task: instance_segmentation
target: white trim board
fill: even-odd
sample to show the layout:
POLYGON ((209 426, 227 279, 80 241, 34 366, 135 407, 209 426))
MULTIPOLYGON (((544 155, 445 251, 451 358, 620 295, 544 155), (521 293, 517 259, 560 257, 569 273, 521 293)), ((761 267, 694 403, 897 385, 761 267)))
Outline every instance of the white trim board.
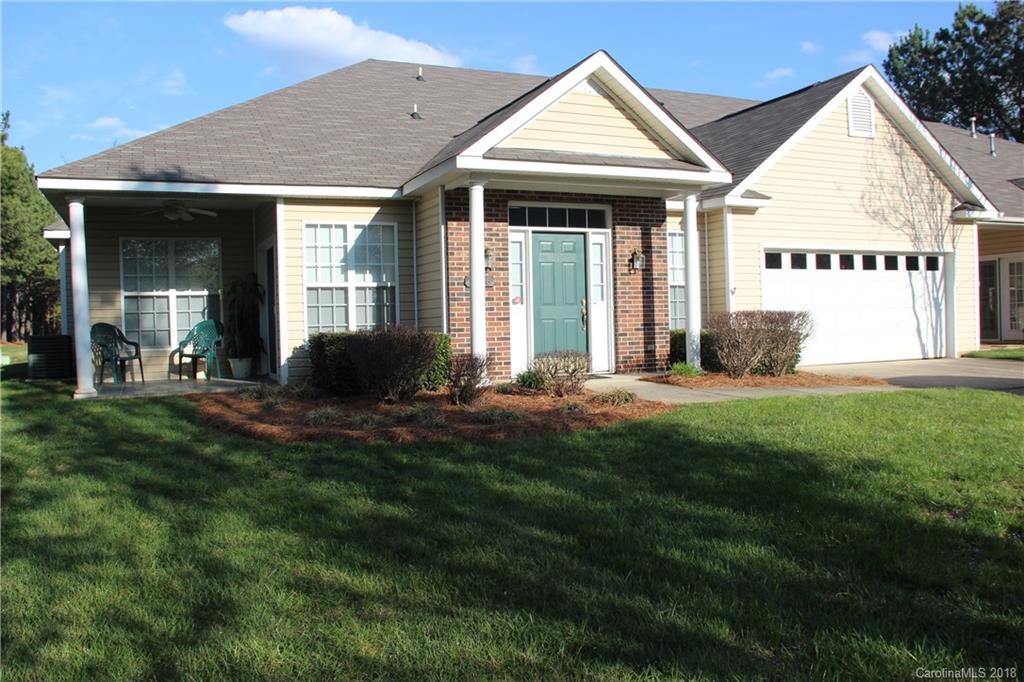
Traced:
POLYGON ((357 199, 402 198, 401 188, 334 186, 282 185, 228 183, 200 183, 116 180, 98 180, 37 177, 37 185, 40 190, 60 190, 82 192, 94 191, 105 192, 185 193, 192 194, 245 195, 297 198, 350 198, 357 199))

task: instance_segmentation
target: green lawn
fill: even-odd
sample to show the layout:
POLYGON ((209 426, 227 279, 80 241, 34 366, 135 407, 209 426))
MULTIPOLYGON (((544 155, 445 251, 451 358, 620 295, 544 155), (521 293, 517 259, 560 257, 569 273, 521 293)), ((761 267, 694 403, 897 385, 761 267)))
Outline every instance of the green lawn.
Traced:
POLYGON ((186 399, 71 402, 68 386, 3 382, 3 671, 5 679, 425 679, 430 678, 913 679, 915 669, 1024 664, 1024 399, 994 392, 936 390, 704 404, 611 429, 485 445, 456 442, 402 446, 327 442, 282 446, 222 435, 198 424, 186 399))
POLYGON ((1001 359, 1024 361, 1024 347, 1019 348, 1005 348, 974 351, 965 353, 964 357, 978 358, 1001 359))

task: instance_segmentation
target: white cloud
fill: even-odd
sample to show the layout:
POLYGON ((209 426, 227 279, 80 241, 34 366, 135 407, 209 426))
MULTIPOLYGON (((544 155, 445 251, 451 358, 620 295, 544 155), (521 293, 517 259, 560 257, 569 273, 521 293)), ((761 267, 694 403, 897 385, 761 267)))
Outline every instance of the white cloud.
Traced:
POLYGON ((39 100, 40 106, 47 114, 50 119, 56 121, 64 118, 64 105, 70 103, 74 98, 74 93, 71 89, 46 85, 38 86, 42 94, 39 100))
POLYGON ((81 132, 70 135, 73 139, 90 141, 107 140, 117 143, 124 142, 156 132, 166 126, 161 125, 149 130, 145 130, 129 127, 120 117, 112 116, 103 116, 86 125, 88 129, 95 132, 81 132))
POLYGON ((777 67, 765 73, 761 80, 756 84, 759 86, 767 86, 779 80, 789 78, 795 76, 795 70, 790 67, 777 67))
POLYGON ((445 49, 387 32, 370 28, 366 23, 357 24, 353 19, 330 8, 311 8, 295 6, 282 9, 266 10, 250 10, 240 14, 229 15, 224 22, 228 28, 261 46, 302 60, 307 69, 312 61, 314 67, 340 67, 368 58, 373 58, 429 64, 457 66, 461 61, 445 49))
POLYGON ((514 71, 518 73, 529 74, 535 74, 539 72, 538 61, 536 55, 522 55, 514 58, 511 62, 511 66, 514 71))
POLYGON ((801 41, 799 45, 801 52, 807 54, 812 54, 820 52, 823 46, 810 41, 801 41))
POLYGON ((848 63, 862 64, 874 61, 878 54, 886 52, 892 44, 904 36, 907 32, 891 32, 878 29, 871 29, 861 35, 861 39, 866 46, 849 52, 841 57, 841 62, 848 63))
POLYGON ((158 86, 158 92, 167 95, 175 96, 184 94, 188 91, 187 81, 184 73, 179 69, 175 69, 161 80, 158 86))

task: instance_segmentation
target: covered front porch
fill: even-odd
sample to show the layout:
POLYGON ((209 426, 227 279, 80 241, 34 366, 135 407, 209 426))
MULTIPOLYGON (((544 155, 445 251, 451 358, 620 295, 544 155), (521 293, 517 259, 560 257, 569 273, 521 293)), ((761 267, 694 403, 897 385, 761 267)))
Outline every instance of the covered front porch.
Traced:
POLYGON ((62 300, 62 332, 73 337, 76 374, 75 397, 127 397, 236 389, 243 380, 275 380, 279 372, 278 322, 276 308, 278 263, 276 201, 263 197, 147 192, 89 192, 78 195, 46 193, 67 223, 67 231, 46 233, 59 250, 62 300), (179 346, 197 324, 205 320, 225 321, 225 288, 254 272, 264 293, 260 309, 259 353, 253 358, 250 377, 233 377, 223 338, 216 354, 218 369, 206 380, 207 361, 198 360, 198 379, 193 379, 192 360, 180 357, 179 346), (115 326, 137 348, 139 358, 124 363, 122 382, 117 382, 110 362, 103 369, 90 333, 100 323, 115 326))
POLYGON ((979 278, 979 333, 982 342, 997 343, 1001 342, 1018 343, 1024 340, 1024 224, 1007 223, 983 224, 978 228, 979 278))

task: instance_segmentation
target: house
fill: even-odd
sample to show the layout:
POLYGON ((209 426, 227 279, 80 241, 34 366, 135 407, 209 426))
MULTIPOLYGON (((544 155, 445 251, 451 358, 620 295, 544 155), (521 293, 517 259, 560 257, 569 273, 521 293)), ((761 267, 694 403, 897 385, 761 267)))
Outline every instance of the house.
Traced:
POLYGON ((804 357, 807 363, 950 356, 978 347, 978 220, 1000 217, 997 208, 870 65, 766 103, 645 88, 601 50, 552 78, 369 60, 239 104, 41 174, 37 184, 68 222, 69 280, 78 365, 78 396, 94 393, 88 338, 90 323, 115 323, 144 344, 150 377, 169 370, 170 349, 199 318, 220 315, 220 287, 253 270, 268 290, 261 314, 264 348, 261 371, 282 382, 309 375, 304 343, 310 333, 400 323, 450 333, 454 352, 489 353, 495 379, 509 378, 539 353, 565 348, 588 352, 595 372, 651 370, 667 362, 670 328, 686 329, 691 359, 697 363, 701 319, 710 312, 762 308, 811 309, 817 326, 804 357))

